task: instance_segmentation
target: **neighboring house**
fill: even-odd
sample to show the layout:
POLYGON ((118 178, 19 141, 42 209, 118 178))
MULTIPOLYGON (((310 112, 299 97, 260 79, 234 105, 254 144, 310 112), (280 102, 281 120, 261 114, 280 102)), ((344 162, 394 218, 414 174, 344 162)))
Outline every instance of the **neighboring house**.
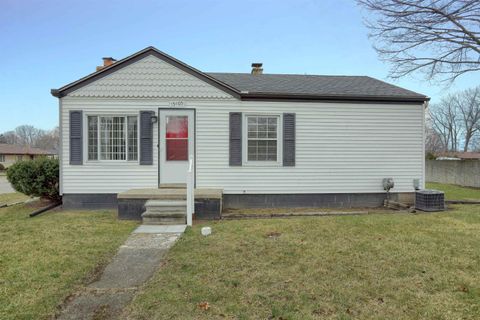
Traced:
POLYGON ((480 152, 446 152, 444 153, 435 154, 436 160, 480 160, 480 152))
POLYGON ((0 144, 0 162, 5 168, 13 164, 18 161, 25 160, 34 159, 40 157, 56 157, 55 152, 27 146, 22 146, 10 144, 0 144))
POLYGON ((119 61, 104 57, 105 67, 81 79, 51 92, 60 101, 61 159, 60 188, 65 204, 71 207, 116 206, 118 194, 131 189, 167 187, 185 182, 189 155, 194 156, 196 189, 212 188, 223 190, 223 207, 362 206, 382 205, 385 195, 382 185, 382 178, 392 177, 396 183, 391 196, 412 197, 416 178, 424 187, 424 110, 429 97, 365 76, 330 76, 275 74, 263 74, 261 64, 253 64, 252 73, 203 73, 151 46, 119 61))

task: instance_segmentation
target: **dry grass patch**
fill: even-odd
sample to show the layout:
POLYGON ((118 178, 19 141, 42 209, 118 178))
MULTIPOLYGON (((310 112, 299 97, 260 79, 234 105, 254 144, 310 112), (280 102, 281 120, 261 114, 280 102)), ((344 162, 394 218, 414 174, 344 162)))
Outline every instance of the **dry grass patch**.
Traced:
POLYGON ((455 185, 436 183, 426 183, 426 187, 430 189, 434 189, 444 191, 446 200, 480 200, 480 189, 476 188, 466 187, 455 185))
POLYGON ((26 195, 18 192, 12 192, 14 193, 10 193, 0 194, 0 206, 4 205, 5 204, 12 204, 18 202, 24 201, 30 199, 28 198, 31 198, 26 195))
POLYGON ((56 311, 56 306, 79 286, 93 277, 116 251, 118 247, 128 236, 132 229, 136 226, 135 222, 117 220, 115 212, 111 211, 54 211, 42 214, 34 218, 29 218, 28 214, 36 209, 35 203, 31 205, 21 205, 0 209, 0 319, 39 319, 50 318, 56 311))
POLYGON ((308 207, 298 207, 294 208, 255 208, 233 209, 225 209, 222 213, 222 217, 235 217, 246 216, 244 217, 253 216, 259 217, 266 216, 264 217, 279 215, 299 215, 306 214, 304 215, 313 214, 325 215, 344 214, 377 214, 382 213, 386 214, 391 213, 398 213, 398 211, 382 207, 378 208, 330 208, 308 207))
POLYGON ((128 317, 135 319, 478 319, 480 315, 480 212, 480 206, 456 206, 453 211, 430 214, 401 214, 262 220, 223 221, 207 223, 214 228, 212 235, 207 237, 200 236, 201 224, 189 229, 168 254, 165 265, 136 298, 128 310, 128 317))

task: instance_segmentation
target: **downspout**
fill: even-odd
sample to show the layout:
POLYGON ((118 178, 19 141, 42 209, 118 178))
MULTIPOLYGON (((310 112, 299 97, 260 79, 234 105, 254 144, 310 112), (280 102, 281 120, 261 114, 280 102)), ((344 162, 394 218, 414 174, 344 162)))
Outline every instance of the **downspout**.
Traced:
POLYGON ((63 194, 63 168, 62 170, 63 164, 62 160, 63 158, 63 128, 62 117, 63 111, 62 102, 62 98, 58 98, 59 100, 59 147, 58 151, 59 171, 59 195, 62 196, 63 194))
POLYGON ((29 217, 34 217, 42 213, 57 207, 63 204, 61 203, 63 202, 59 201, 49 205, 48 206, 37 210, 29 214, 29 217))

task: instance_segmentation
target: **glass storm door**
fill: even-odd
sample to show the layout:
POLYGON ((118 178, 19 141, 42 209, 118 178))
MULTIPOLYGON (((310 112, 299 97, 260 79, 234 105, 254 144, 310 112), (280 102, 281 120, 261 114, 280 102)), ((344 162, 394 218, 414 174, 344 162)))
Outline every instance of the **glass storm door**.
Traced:
POLYGON ((160 110, 159 115, 160 122, 159 125, 159 150, 160 184, 182 184, 186 183, 186 176, 188 168, 189 155, 194 155, 194 114, 193 110, 160 110))

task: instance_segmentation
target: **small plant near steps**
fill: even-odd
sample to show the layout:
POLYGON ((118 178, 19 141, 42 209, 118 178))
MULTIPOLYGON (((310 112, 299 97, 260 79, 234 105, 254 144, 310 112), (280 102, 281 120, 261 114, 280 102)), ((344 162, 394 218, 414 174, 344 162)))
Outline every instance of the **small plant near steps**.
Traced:
POLYGON ((145 205, 146 211, 142 215, 143 224, 150 225, 182 225, 186 224, 186 216, 187 204, 185 200, 166 200, 148 200, 145 205))

